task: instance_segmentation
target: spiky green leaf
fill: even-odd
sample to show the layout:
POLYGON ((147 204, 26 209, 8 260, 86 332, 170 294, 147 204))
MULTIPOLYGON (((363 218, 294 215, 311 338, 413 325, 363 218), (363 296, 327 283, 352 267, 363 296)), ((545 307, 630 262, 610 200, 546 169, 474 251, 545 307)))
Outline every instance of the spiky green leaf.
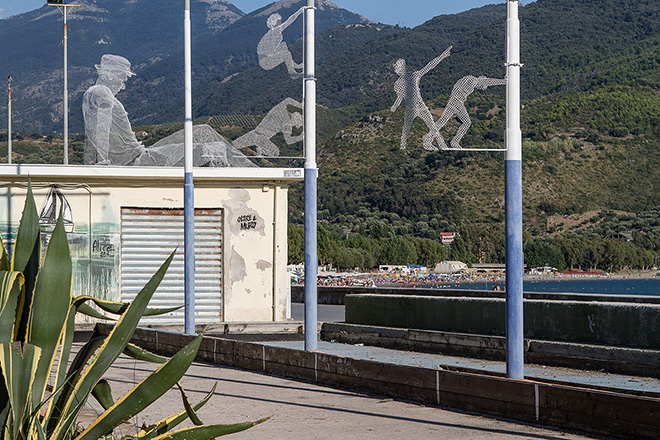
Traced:
MULTIPOLYGON (((130 304, 128 303, 104 300, 96 298, 92 298, 92 300, 98 307, 107 312, 114 314, 119 315, 123 314, 130 304)), ((175 306, 177 307, 161 308, 147 308, 143 314, 143 316, 151 316, 169 313, 178 310, 184 306, 175 306)))
POLYGON ((19 272, 0 271, 0 300, 2 300, 0 307, 0 343, 12 342, 15 338, 17 315, 17 308, 21 298, 24 294, 24 276, 19 272))
POLYGON ((110 384, 106 379, 101 379, 92 390, 92 394, 105 410, 106 410, 114 405, 114 401, 110 384))
POLYGON ((82 433, 74 440, 95 440, 106 434, 123 422, 141 411, 155 401, 172 387, 183 376, 194 359, 203 336, 198 336, 157 370, 146 378, 99 417, 82 433))
POLYGON ((1 236, 0 237, 0 271, 9 271, 11 268, 5 246, 1 236))
POLYGON ((153 440, 209 440, 216 437, 243 431, 268 420, 270 418, 265 418, 257 421, 237 424, 219 425, 211 425, 197 426, 183 429, 155 437, 153 440))
MULTIPOLYGON (((170 416, 144 429, 137 434, 136 438, 139 440, 150 440, 169 431, 177 426, 188 418, 188 414, 186 410, 170 416)), ((205 405, 214 393, 217 387, 217 382, 207 395, 199 402, 192 407, 196 411, 205 405)))
POLYGON ((144 361, 148 362, 161 364, 166 362, 168 360, 166 358, 159 356, 155 354, 137 346, 129 343, 124 350, 124 354, 138 360, 144 361))
POLYGON ((53 366, 58 345, 64 330, 71 302, 72 266, 69 248, 61 213, 50 240, 36 280, 34 293, 30 310, 30 317, 28 323, 27 342, 39 346, 42 351, 34 384, 33 397, 35 404, 44 399, 47 381, 53 366))
MULTIPOLYGON (((11 409, 10 417, 12 418, 15 429, 22 429, 36 407, 32 403, 32 390, 38 363, 41 351, 39 347, 29 344, 24 344, 20 342, 0 344, 0 365, 2 369, 11 409)), ((22 435, 27 438, 25 431, 22 435)))
POLYGON ((197 426, 203 425, 203 422, 200 420, 191 404, 190 403, 188 398, 182 386, 177 382, 177 386, 181 394, 182 399, 186 413, 193 423, 197 426))
POLYGON ((23 213, 19 226, 13 252, 11 266, 11 270, 22 272, 25 279, 25 293, 20 299, 17 311, 16 340, 25 341, 25 337, 36 277, 39 269, 41 254, 41 243, 40 230, 38 220, 38 216, 31 185, 28 186, 28 192, 25 203, 23 213))
POLYGON ((78 403, 86 400, 93 387, 110 366, 123 351, 131 337, 150 299, 163 278, 174 256, 173 252, 139 293, 117 323, 83 373, 67 401, 62 407, 62 413, 64 417, 60 417, 52 435, 53 440, 63 440, 76 417, 71 417, 72 412, 75 412, 78 403))

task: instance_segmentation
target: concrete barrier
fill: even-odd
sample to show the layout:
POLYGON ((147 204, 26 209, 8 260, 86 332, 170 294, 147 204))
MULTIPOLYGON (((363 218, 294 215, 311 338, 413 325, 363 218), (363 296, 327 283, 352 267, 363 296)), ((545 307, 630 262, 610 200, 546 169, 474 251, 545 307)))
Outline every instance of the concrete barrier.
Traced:
MULTIPOLYGON (((322 286, 317 287, 318 304, 324 304, 343 305, 345 296, 351 294, 401 295, 444 297, 489 298, 504 298, 507 292, 501 291, 454 289, 436 289, 421 287, 417 288, 407 287, 390 287, 322 286)), ((572 301, 587 301, 649 304, 660 304, 660 296, 640 295, 620 295, 598 294, 567 293, 553 292, 524 292, 524 299, 572 301)), ((291 286, 292 302, 297 303, 304 303, 304 285, 295 285, 291 286)))
MULTIPOLYGON (((524 300, 524 333, 526 338, 544 340, 656 349, 660 349, 660 305, 652 304, 569 301, 524 300)), ((369 325, 498 336, 505 336, 505 300, 497 298, 435 297, 431 296, 383 295, 345 295, 346 308, 345 319, 349 324, 369 325)))
MULTIPOLYGON (((624 394, 620 391, 597 390, 563 384, 511 379, 485 374, 451 371, 393 364, 345 357, 317 352, 310 352, 226 339, 204 337, 197 355, 198 360, 309 381, 348 389, 357 390, 434 405, 478 412, 533 423, 598 432, 623 438, 656 439, 660 436, 660 398, 624 394)), ((169 332, 138 328, 131 339, 134 344, 160 354, 173 355, 191 340, 192 336, 169 332)), ((108 335, 112 329, 111 324, 97 324, 96 331, 102 335, 108 335)))
MULTIPOLYGON (((350 344, 361 344, 399 350, 432 353, 441 353, 445 355, 504 361, 506 360, 506 339, 501 336, 488 336, 460 333, 361 325, 329 322, 322 325, 320 336, 322 340, 350 344)), ((660 378, 660 350, 608 346, 566 342, 525 339, 524 346, 525 363, 562 367, 585 370, 603 370, 609 373, 647 377, 660 378)))

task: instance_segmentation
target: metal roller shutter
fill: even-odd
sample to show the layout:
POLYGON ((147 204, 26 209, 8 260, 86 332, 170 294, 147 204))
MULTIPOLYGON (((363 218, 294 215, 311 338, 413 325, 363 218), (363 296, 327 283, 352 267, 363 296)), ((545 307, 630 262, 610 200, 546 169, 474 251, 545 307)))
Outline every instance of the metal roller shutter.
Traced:
MULTIPOLYGON (((178 249, 168 271, 149 304, 150 309, 184 305, 184 244, 183 221, 183 209, 121 208, 121 284, 123 301, 131 301, 154 274, 173 250, 178 249)), ((217 323, 221 320, 222 294, 222 249, 223 213, 222 209, 195 209, 195 324, 217 323)), ((184 324, 184 309, 164 315, 143 317, 140 324, 184 324)))

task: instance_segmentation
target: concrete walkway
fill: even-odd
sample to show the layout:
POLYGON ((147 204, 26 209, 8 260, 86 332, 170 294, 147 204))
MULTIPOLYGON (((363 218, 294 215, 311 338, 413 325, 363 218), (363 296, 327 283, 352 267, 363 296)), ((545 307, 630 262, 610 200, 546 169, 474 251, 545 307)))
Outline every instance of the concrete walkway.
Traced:
MULTIPOLYGON (((182 382, 190 400, 197 403, 217 382, 218 386, 215 394, 199 414, 204 423, 235 423, 271 417, 269 421, 244 432, 231 435, 226 438, 242 439, 292 440, 341 439, 377 440, 416 439, 585 439, 606 438, 534 427, 519 423, 485 417, 335 389, 232 368, 195 362, 191 367, 182 382)), ((122 356, 105 376, 110 380, 115 398, 119 398, 157 367, 122 356)), ((183 409, 179 392, 173 389, 129 425, 121 427, 121 433, 129 435, 136 425, 149 424, 183 409)), ((98 408, 88 403, 87 418, 93 417, 98 408)))

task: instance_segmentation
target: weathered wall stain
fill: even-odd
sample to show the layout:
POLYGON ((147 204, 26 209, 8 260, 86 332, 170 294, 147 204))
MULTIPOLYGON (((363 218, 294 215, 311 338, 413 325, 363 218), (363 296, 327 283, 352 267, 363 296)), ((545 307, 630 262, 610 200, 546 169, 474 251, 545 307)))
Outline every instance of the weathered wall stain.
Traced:
POLYGON ((247 272, 245 259, 237 252, 232 245, 231 252, 231 257, 229 261, 230 271, 229 278, 231 282, 238 282, 244 280, 247 276, 247 272))
POLYGON ((261 259, 257 261, 256 267, 262 272, 270 269, 274 266, 273 265, 271 262, 261 259))

